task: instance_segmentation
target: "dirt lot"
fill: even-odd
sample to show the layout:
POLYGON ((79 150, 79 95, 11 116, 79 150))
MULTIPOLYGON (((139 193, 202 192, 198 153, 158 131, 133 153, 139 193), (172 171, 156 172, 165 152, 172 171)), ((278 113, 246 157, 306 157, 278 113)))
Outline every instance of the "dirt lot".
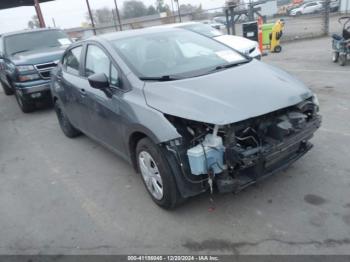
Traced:
POLYGON ((57 124, 56 118, 52 110, 48 109, 25 115, 20 112, 14 97, 5 97, 1 90, 0 98, 0 254, 115 254, 142 253, 155 254, 161 253, 182 254, 194 253, 227 254, 350 254, 350 64, 344 68, 331 62, 330 39, 325 38, 309 41, 295 42, 284 45, 283 53, 270 55, 264 58, 265 62, 281 67, 305 81, 319 96, 324 123, 313 140, 315 148, 285 172, 274 176, 263 182, 236 195, 214 195, 214 203, 209 202, 209 194, 196 197, 183 206, 171 212, 163 210, 154 205, 147 194, 139 177, 131 167, 107 150, 85 136, 73 140, 65 138, 57 124))

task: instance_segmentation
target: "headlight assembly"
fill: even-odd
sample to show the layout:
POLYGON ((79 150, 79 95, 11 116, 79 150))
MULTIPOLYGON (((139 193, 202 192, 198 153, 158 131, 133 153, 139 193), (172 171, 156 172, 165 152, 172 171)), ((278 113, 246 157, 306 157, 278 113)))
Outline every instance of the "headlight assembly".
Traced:
POLYGON ((40 78, 38 74, 31 74, 29 75, 23 75, 19 76, 19 81, 22 82, 30 81, 35 80, 40 78))
POLYGON ((318 98, 316 94, 314 94, 312 98, 312 102, 319 107, 319 102, 318 98))
POLYGON ((36 70, 35 69, 33 65, 22 65, 20 66, 16 66, 16 68, 18 71, 19 72, 23 72, 36 70))

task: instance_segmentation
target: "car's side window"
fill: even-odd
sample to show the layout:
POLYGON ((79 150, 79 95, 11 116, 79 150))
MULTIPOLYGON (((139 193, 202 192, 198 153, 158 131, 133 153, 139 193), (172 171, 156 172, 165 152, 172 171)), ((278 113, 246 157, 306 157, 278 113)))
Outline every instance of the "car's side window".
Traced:
POLYGON ((86 57, 85 74, 88 77, 94 74, 100 73, 104 73, 107 77, 110 75, 110 60, 103 50, 102 50, 98 47, 94 45, 89 45, 88 48, 86 57))
POLYGON ((114 67, 109 58, 104 51, 100 48, 94 45, 89 45, 87 50, 85 68, 85 76, 88 77, 94 74, 103 73, 107 76, 110 82, 111 86, 117 87, 118 85, 118 76, 119 78, 118 70, 114 67))
POLYGON ((80 63, 80 59, 82 50, 82 46, 80 46, 72 49, 67 52, 63 60, 63 65, 66 72, 75 75, 79 76, 80 63))

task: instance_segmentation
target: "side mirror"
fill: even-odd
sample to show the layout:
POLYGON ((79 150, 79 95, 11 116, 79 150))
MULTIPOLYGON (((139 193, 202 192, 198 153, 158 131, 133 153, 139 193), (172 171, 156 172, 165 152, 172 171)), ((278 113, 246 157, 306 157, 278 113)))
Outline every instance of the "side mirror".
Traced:
POLYGON ((95 74, 88 77, 88 80, 91 87, 102 90, 104 90, 111 86, 110 85, 109 81, 107 77, 104 73, 97 73, 99 74, 95 74))

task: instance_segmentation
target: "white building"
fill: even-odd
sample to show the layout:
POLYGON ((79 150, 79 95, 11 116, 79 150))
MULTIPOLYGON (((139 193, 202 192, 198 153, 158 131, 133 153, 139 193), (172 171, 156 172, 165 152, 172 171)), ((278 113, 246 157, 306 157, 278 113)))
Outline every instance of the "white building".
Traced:
POLYGON ((350 0, 340 0, 340 12, 344 13, 349 12, 350 12, 350 0))
MULTIPOLYGON (((273 1, 267 1, 267 2, 263 4, 257 5, 257 7, 261 7, 260 15, 261 13, 261 15, 270 17, 276 14, 277 14, 278 9, 277 6, 277 1, 275 0, 271 0, 273 1)), ((348 0, 346 1, 350 1, 350 0, 348 0)))

